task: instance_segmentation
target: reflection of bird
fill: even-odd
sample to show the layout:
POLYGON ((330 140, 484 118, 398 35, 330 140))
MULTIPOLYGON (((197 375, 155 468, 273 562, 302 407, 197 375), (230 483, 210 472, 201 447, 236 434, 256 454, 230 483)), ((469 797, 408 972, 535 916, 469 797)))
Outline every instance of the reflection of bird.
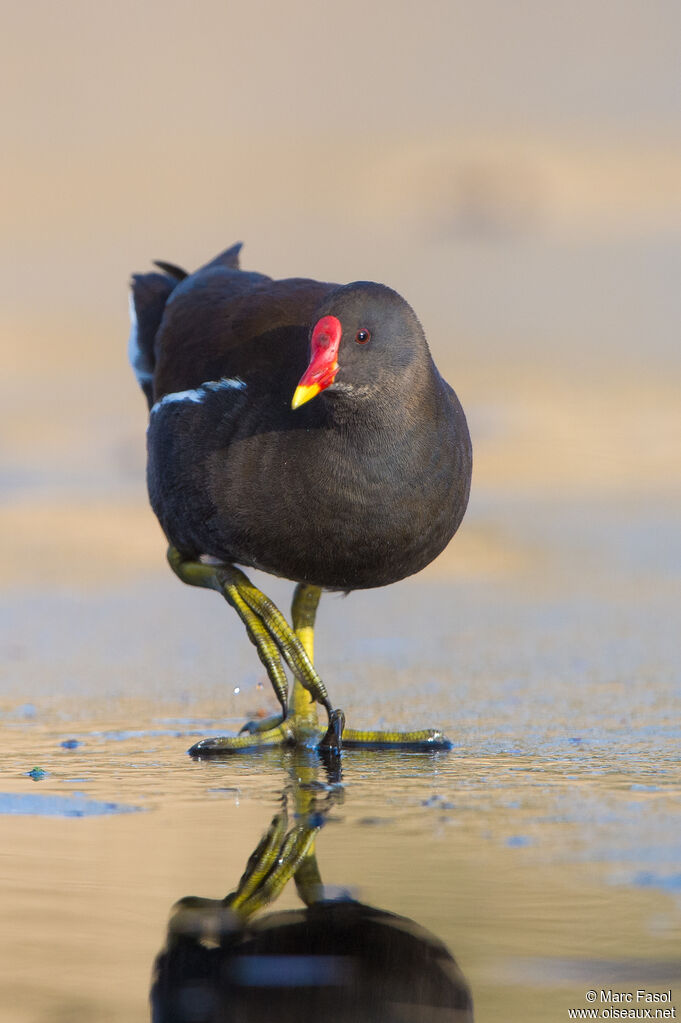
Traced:
MULTIPOLYGON (((241 930, 227 924, 222 930, 211 930, 208 943, 200 930, 169 934, 167 950, 158 958, 152 993, 153 1023, 242 1023, 324 1021, 335 1023, 470 1023, 474 1020, 470 987, 444 943, 412 920, 353 901, 320 903, 306 910, 274 913, 241 930)), ((206 913, 206 922, 213 923, 215 914, 206 913)))
MULTIPOLYGON (((191 275, 169 264, 158 264, 163 272, 133 277, 131 360, 151 408, 148 436, 148 483, 151 502, 170 543, 169 563, 184 582, 218 589, 237 610, 266 667, 283 712, 234 739, 206 740, 193 748, 195 753, 221 752, 280 742, 319 742, 315 702, 326 706, 330 725, 322 744, 338 749, 344 722, 342 712, 333 710, 325 688, 312 664, 314 619, 321 588, 344 591, 388 585, 420 570, 442 551, 458 527, 467 505, 471 471, 470 438, 461 405, 432 362, 422 327, 407 302, 384 285, 362 282, 341 286, 302 279, 278 281, 238 269, 238 245, 191 275), (256 568, 296 581, 292 626, 233 563, 256 568), (297 679, 290 709, 282 656, 297 679)), ((396 744, 430 748, 447 743, 438 732, 376 733, 345 731, 344 744, 396 744)))
POLYGON ((412 920, 349 899, 327 900, 314 853, 314 840, 327 815, 343 797, 344 789, 337 784, 321 785, 315 780, 315 770, 297 754, 282 809, 250 858, 236 890, 223 901, 190 897, 176 903, 169 923, 166 947, 156 961, 151 998, 153 1023, 219 1023, 223 1021, 297 1023, 307 1020, 327 1020, 331 1023, 473 1023, 471 992, 463 975, 444 943, 412 920), (255 913, 275 901, 292 878, 306 909, 272 913, 253 920, 255 913), (289 829, 287 803, 292 795, 295 806, 294 825, 289 829))

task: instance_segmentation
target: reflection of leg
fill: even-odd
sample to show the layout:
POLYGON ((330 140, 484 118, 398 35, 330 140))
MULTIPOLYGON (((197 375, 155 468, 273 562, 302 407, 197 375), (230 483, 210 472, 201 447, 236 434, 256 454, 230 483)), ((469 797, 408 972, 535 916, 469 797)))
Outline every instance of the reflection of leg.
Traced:
POLYGON ((321 822, 316 827, 305 823, 294 826, 289 833, 285 834, 286 820, 285 815, 277 815, 273 820, 268 833, 253 854, 234 894, 227 897, 226 904, 243 920, 250 918, 253 914, 276 899, 289 881, 297 872, 301 864, 309 854, 321 822))
POLYGON ((336 783, 321 785, 318 780, 318 760, 296 753, 291 772, 291 785, 285 793, 283 810, 274 817, 267 832, 251 856, 236 891, 224 901, 243 921, 277 898, 287 883, 293 878, 300 897, 307 906, 322 899, 324 890, 315 855, 315 840, 331 808, 343 799, 343 789, 336 783), (287 832, 289 816, 288 808, 291 801, 295 824, 287 832))
POLYGON ((299 897, 305 905, 311 906, 324 898, 324 888, 316 858, 314 843, 302 860, 294 876, 294 880, 299 897))
MULTIPOLYGON (((191 896, 178 901, 174 907, 169 928, 169 935, 198 934, 203 933, 215 940, 225 927, 229 931, 234 929, 234 916, 242 922, 246 921, 258 910, 277 898, 296 869, 296 854, 300 850, 291 848, 292 844, 286 830, 288 818, 285 810, 274 816, 267 832, 249 858, 246 868, 235 891, 223 900, 204 899, 191 896), (225 918, 225 911, 233 916, 225 918)), ((310 831, 309 842, 314 839, 314 831, 310 831)))
MULTIPOLYGON (((327 785, 321 787, 318 781, 318 765, 313 761, 305 761, 301 758, 297 758, 293 780, 292 793, 295 803, 295 815, 297 820, 307 822, 309 826, 321 827, 330 808, 344 801, 344 792, 341 786, 340 758, 334 758, 338 761, 335 770, 327 763, 326 767, 327 785), (326 794, 322 800, 319 793, 325 790, 326 794)), ((324 888, 316 858, 316 835, 312 840, 307 849, 294 874, 294 880, 298 894, 305 905, 310 906, 324 898, 324 888)), ((295 598, 293 620, 296 621, 295 598)), ((311 639, 308 651, 312 655, 311 639)))
POLYGON ((267 832, 249 858, 246 868, 240 880, 235 893, 228 897, 230 905, 235 911, 247 901, 258 889, 277 861, 282 843, 286 835, 287 815, 285 811, 274 817, 267 832))

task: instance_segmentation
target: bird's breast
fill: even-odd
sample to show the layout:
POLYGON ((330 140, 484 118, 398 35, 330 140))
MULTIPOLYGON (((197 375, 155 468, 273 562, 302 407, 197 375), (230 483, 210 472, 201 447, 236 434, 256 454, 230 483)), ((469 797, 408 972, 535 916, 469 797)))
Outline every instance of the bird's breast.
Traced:
POLYGON ((358 447, 332 432, 300 430, 274 437, 256 433, 237 439, 224 454, 215 451, 207 471, 219 534, 228 539, 227 549, 216 553, 291 579, 342 590, 382 586, 419 571, 442 551, 455 531, 463 513, 460 507, 460 487, 455 464, 441 451, 432 451, 428 460, 414 459, 406 447, 393 444, 358 447))
POLYGON ((337 429, 315 410, 278 411, 270 401, 260 401, 251 387, 224 384, 196 393, 184 392, 159 402, 152 413, 148 435, 148 477, 151 502, 169 540, 187 555, 205 554, 325 588, 345 590, 376 587, 395 582, 422 569, 442 551, 458 527, 466 507, 470 477, 470 445, 466 431, 457 431, 450 416, 429 431, 355 430, 337 429))

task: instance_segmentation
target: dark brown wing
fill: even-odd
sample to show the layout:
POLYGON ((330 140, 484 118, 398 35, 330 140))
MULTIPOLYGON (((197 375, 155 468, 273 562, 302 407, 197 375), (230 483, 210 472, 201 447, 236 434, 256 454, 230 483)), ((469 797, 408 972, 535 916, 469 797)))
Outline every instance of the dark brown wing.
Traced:
POLYGON ((328 293, 337 286, 304 279, 273 281, 261 275, 215 268, 199 272, 178 286, 166 310, 156 340, 154 391, 155 402, 167 394, 195 388, 208 381, 237 377, 250 383, 265 382, 275 398, 279 384, 291 398, 289 375, 286 370, 292 363, 296 364, 295 372, 302 373, 306 363, 309 332, 315 312, 328 293))

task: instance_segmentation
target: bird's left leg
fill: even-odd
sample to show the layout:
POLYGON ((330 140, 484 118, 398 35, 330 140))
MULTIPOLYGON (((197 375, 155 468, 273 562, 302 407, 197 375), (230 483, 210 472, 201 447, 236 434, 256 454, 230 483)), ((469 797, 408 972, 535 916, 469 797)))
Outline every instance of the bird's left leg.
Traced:
POLYGON ((274 604, 235 566, 224 564, 213 565, 185 558, 172 545, 168 551, 168 560, 173 571, 187 584, 215 589, 233 606, 246 626, 249 637, 254 644, 265 667, 282 708, 282 719, 267 723, 275 726, 243 735, 202 740, 189 751, 195 755, 236 751, 267 745, 319 743, 309 716, 288 715, 287 684, 279 655, 283 657, 294 675, 311 695, 312 699, 323 704, 329 716, 329 729, 321 742, 331 749, 339 747, 343 721, 342 712, 333 710, 323 683, 315 671, 303 645, 274 604))
MULTIPOLYGON (((313 585, 299 584, 295 588, 291 611, 293 630, 310 662, 314 664, 314 628, 317 610, 321 594, 321 588, 313 585)), ((317 702, 309 690, 295 677, 288 711, 301 723, 313 730, 318 729, 317 702)), ((260 732, 281 722, 281 716, 273 716, 260 721, 252 721, 243 726, 241 731, 260 732)))

